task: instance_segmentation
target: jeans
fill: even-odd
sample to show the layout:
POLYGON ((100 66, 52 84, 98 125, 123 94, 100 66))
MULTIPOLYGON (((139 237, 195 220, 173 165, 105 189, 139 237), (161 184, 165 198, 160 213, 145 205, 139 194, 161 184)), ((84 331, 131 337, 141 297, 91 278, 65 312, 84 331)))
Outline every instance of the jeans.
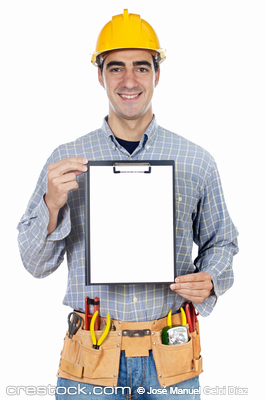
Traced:
POLYGON ((153 356, 151 350, 149 357, 142 357, 126 358, 123 350, 121 353, 119 375, 117 387, 109 387, 95 386, 58 377, 56 396, 56 400, 93 399, 98 399, 100 395, 104 399, 111 399, 124 400, 134 398, 135 400, 146 399, 152 400, 155 399, 167 400, 175 398, 182 400, 200 400, 200 394, 199 381, 198 377, 190 379, 173 386, 165 388, 161 388, 159 384, 153 356))

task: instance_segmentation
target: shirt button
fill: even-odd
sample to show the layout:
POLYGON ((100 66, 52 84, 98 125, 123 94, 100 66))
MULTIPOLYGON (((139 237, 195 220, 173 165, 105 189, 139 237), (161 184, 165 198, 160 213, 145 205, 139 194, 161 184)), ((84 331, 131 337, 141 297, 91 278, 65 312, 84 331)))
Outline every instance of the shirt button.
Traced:
POLYGON ((135 296, 133 299, 133 300, 135 304, 138 300, 135 296))

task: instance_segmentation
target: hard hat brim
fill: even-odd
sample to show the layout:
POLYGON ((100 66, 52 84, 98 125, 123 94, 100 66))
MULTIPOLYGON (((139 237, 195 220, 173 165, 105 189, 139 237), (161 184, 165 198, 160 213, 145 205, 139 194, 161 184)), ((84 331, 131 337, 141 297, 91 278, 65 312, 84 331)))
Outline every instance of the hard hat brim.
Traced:
POLYGON ((153 52, 158 54, 158 57, 156 57, 157 62, 160 64, 166 59, 166 50, 162 49, 158 49, 139 47, 124 47, 120 48, 114 48, 99 52, 95 52, 92 54, 91 61, 92 64, 97 67, 100 67, 103 62, 105 57, 99 57, 102 55, 104 56, 105 53, 109 53, 113 51, 124 50, 136 49, 137 50, 145 50, 150 52, 153 53, 153 52))

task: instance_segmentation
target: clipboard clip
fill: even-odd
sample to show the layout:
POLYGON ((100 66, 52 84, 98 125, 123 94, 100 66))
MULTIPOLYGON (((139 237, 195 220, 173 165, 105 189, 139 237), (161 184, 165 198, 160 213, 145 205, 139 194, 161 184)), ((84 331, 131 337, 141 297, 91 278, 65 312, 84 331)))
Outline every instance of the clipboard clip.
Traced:
POLYGON ((113 173, 117 174, 120 173, 151 173, 151 167, 150 163, 114 163, 113 166, 113 173))

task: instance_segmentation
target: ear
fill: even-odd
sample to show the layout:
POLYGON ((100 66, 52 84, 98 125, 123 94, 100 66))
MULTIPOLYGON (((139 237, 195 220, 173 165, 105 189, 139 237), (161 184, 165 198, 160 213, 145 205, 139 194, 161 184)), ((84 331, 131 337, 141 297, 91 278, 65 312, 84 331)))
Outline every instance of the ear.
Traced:
POLYGON ((99 82, 104 89, 105 87, 104 82, 101 70, 98 66, 98 78, 99 82))
POLYGON ((155 78, 155 87, 158 85, 160 76, 160 67, 156 73, 155 78))

